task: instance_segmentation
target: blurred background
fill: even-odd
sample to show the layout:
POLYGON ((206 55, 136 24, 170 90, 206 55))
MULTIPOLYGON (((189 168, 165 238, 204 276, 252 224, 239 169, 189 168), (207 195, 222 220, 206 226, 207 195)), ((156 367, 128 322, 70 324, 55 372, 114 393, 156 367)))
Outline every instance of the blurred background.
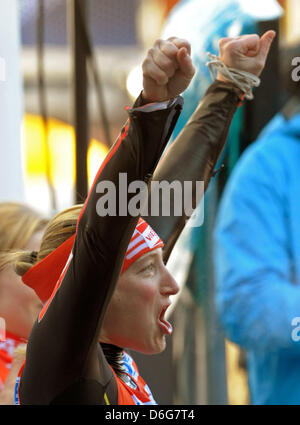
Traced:
POLYGON ((249 396, 243 352, 225 338, 218 324, 214 304, 214 281, 211 248, 211 235, 218 203, 224 186, 241 153, 256 137, 265 124, 280 110, 287 97, 280 78, 280 51, 300 40, 300 0, 229 1, 175 0, 1 0, 0 27, 0 201, 24 201, 48 216, 77 202, 82 202, 100 165, 127 117, 124 107, 131 104, 142 88, 141 63, 146 51, 158 37, 181 36, 190 40, 197 72, 192 85, 184 95, 185 107, 175 130, 174 138, 184 125, 211 81, 206 65, 206 51, 217 53, 218 41, 221 37, 256 32, 261 34, 267 29, 275 29, 278 35, 272 49, 261 87, 255 91, 255 100, 240 108, 232 124, 227 148, 222 158, 225 168, 214 180, 206 196, 204 225, 192 234, 184 234, 174 249, 169 266, 177 277, 182 288, 171 317, 175 330, 166 352, 153 358, 134 354, 142 374, 160 404, 249 404, 249 396))

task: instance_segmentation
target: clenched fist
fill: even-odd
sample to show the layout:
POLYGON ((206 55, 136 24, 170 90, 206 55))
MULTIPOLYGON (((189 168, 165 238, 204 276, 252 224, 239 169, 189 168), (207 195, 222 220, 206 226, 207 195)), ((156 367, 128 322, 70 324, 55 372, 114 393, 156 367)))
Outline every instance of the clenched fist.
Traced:
POLYGON ((157 40, 152 48, 150 48, 142 65, 143 73, 143 90, 142 95, 145 102, 155 102, 167 100, 175 97, 182 93, 189 85, 193 77, 195 70, 190 55, 191 51, 191 47, 188 41, 176 37, 172 37, 166 40, 157 40))
MULTIPOLYGON (((259 76, 264 68, 270 47, 275 36, 275 31, 269 30, 260 37, 257 34, 245 35, 233 38, 222 38, 219 43, 219 59, 228 67, 252 73, 253 75, 259 76)), ((224 81, 228 81, 219 72, 217 75, 217 79, 224 81)))

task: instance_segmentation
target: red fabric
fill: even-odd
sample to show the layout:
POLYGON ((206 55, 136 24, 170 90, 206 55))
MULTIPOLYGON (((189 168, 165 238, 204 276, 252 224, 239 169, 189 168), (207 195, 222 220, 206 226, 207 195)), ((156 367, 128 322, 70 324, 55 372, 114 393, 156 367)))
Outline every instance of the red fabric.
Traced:
POLYGON ((76 236, 75 234, 68 239, 55 250, 28 270, 22 277, 22 281, 28 286, 35 290, 40 299, 44 303, 48 300, 60 276, 70 254, 76 236))
POLYGON ((243 103, 245 96, 244 92, 241 97, 239 104, 238 102, 238 107, 241 107, 243 103))
MULTIPOLYGON (((133 396, 135 396, 142 404, 150 402, 150 398, 148 393, 145 390, 146 383, 139 374, 137 382, 134 378, 129 375, 131 379, 135 382, 136 388, 134 389, 129 386, 118 377, 111 366, 111 370, 112 370, 116 380, 118 392, 118 405, 135 405, 137 404, 134 400, 133 396)), ((134 364, 136 367, 135 363, 134 364)))
POLYGON ((1 391, 8 376, 13 359, 13 353, 15 349, 20 343, 24 343, 26 341, 8 332, 6 332, 6 340, 0 342, 0 391, 1 391))

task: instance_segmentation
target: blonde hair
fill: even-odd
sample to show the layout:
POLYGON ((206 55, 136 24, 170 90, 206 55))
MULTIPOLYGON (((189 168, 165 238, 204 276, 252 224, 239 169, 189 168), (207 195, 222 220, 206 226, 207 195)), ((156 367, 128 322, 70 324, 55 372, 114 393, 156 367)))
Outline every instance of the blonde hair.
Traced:
POLYGON ((82 208, 82 204, 79 204, 67 209, 57 214, 48 222, 44 223, 43 229, 47 223, 47 225, 45 229, 40 248, 38 252, 22 250, 5 252, 0 253, 0 270, 8 264, 12 264, 16 273, 21 276, 27 272, 34 264, 44 258, 75 233, 78 217, 82 208))
POLYGON ((53 251, 76 232, 77 220, 84 204, 78 204, 66 209, 59 213, 55 215, 46 228, 42 240, 40 250, 37 256, 37 261, 40 261, 53 251))
POLYGON ((38 212, 23 204, 14 202, 2 202, 0 205, 0 251, 6 251, 14 249, 24 249, 29 242, 33 234, 42 230, 47 224, 48 220, 40 215, 38 212))

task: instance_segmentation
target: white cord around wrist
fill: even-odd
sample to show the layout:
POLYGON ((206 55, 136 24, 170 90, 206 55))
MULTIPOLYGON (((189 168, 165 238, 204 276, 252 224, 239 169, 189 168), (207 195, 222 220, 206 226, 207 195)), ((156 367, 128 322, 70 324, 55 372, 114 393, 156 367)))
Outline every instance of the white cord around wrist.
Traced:
POLYGON ((253 87, 259 87, 261 79, 251 73, 244 71, 239 70, 232 68, 228 68, 217 56, 207 52, 207 54, 211 60, 205 64, 209 67, 209 68, 212 79, 215 79, 215 75, 214 72, 215 68, 229 81, 233 83, 245 93, 245 97, 249 100, 253 99, 253 95, 252 91, 253 87))

